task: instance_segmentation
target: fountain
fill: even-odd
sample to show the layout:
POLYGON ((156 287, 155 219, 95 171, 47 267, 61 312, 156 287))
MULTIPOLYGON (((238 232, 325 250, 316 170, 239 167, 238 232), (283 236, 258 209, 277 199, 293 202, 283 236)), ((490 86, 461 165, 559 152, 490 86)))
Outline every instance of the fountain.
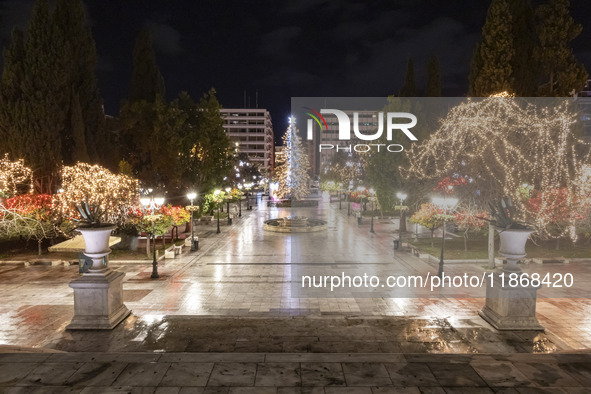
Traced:
POLYGON ((327 230, 327 222, 319 219, 313 219, 302 216, 288 216, 286 217, 266 220, 264 223, 264 230, 274 232, 288 233, 297 232, 313 232, 327 230))

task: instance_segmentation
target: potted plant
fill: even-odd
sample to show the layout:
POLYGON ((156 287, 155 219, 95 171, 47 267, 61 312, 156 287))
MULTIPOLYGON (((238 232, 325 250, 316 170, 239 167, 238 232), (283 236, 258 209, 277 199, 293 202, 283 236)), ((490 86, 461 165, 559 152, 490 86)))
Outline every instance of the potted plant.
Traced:
POLYGON ((121 241, 119 249, 125 249, 133 251, 137 250, 139 239, 139 232, 137 226, 137 219, 131 219, 126 221, 116 227, 115 234, 121 237, 121 241))
POLYGON ((89 269, 89 274, 106 271, 107 269, 104 259, 111 251, 109 247, 109 240, 111 232, 117 227, 113 224, 100 222, 105 213, 104 210, 100 207, 100 203, 91 203, 86 199, 75 206, 80 215, 80 219, 74 219, 75 222, 79 223, 76 230, 80 232, 84 238, 85 246, 84 254, 93 259, 93 265, 89 269))
POLYGON ((495 226, 500 236, 500 246, 499 251, 502 256, 506 257, 507 263, 503 273, 494 276, 492 282, 487 282, 486 291, 486 304, 478 314, 498 330, 544 330, 536 317, 536 303, 538 286, 530 285, 523 285, 518 280, 518 286, 508 285, 501 277, 507 273, 511 275, 518 275, 517 261, 525 256, 525 244, 530 234, 534 231, 531 225, 517 220, 514 207, 510 198, 504 198, 497 202, 496 205, 490 204, 490 219, 482 218, 495 226))
POLYGON ((517 271, 517 261, 526 256, 525 245, 530 235, 534 230, 532 226, 516 219, 515 207, 513 205, 511 200, 508 196, 507 198, 502 198, 495 204, 489 203, 490 213, 490 218, 480 218, 493 224, 499 234, 500 240, 500 244, 499 253, 507 259, 507 266, 505 269, 511 271, 517 271))
POLYGON ((80 215, 80 219, 75 219, 79 224, 76 230, 82 233, 85 243, 85 249, 83 253, 91 258, 93 263, 88 272, 84 273, 81 277, 69 283, 74 292, 74 315, 70 324, 66 329, 112 329, 130 314, 130 310, 123 304, 123 288, 122 283, 125 273, 111 270, 107 265, 106 256, 111 252, 109 245, 109 238, 112 230, 116 228, 115 224, 105 223, 101 221, 105 214, 99 203, 90 204, 87 199, 75 206, 80 215))

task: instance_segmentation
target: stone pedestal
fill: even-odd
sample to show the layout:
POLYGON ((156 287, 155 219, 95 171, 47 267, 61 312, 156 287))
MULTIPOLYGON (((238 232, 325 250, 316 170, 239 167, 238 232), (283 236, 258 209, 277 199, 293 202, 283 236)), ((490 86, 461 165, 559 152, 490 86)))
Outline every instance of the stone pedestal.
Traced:
POLYGON ((111 270, 108 266, 108 255, 111 251, 109 247, 109 235, 116 226, 105 226, 90 228, 78 228, 85 240, 85 249, 84 254, 92 259, 93 264, 83 276, 71 282, 70 286, 74 291, 74 316, 70 324, 65 328, 70 330, 79 329, 87 329, 91 330, 102 329, 112 329, 132 312, 123 304, 123 292, 122 283, 125 273, 111 270))
POLYGON ((508 286, 508 275, 512 272, 517 271, 505 271, 505 287, 502 286, 501 278, 498 273, 494 276, 492 284, 487 283, 486 296, 486 303, 483 309, 479 311, 479 315, 498 330, 544 330, 536 318, 536 297, 537 287, 512 287, 508 286))
POLYGON ((129 315, 131 312, 123 303, 123 297, 122 280, 126 273, 108 270, 105 274, 86 274, 70 283, 70 287, 74 289, 74 316, 70 324, 65 329, 112 329, 129 315))

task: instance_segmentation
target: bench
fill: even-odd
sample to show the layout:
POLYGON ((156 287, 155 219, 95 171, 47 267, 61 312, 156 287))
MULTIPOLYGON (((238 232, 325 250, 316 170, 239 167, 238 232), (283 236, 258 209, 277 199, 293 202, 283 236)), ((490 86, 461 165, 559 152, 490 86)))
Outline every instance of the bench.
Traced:
POLYGON ((176 256, 180 255, 182 254, 182 250, 183 246, 182 245, 176 246, 177 245, 173 246, 174 250, 175 257, 176 256))
POLYGON ((214 216, 203 216, 200 218, 200 222, 206 224, 211 224, 214 218, 214 216))

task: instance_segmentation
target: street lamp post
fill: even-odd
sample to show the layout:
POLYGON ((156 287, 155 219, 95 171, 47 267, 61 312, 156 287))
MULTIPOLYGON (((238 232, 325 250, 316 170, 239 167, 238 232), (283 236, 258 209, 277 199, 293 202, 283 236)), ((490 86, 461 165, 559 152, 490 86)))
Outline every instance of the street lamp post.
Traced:
POLYGON ((241 206, 242 196, 242 184, 239 184, 238 187, 240 192, 239 201, 239 218, 243 217, 242 216, 241 206))
POLYGON ((253 184, 251 183, 249 183, 245 185, 245 186, 247 190, 247 210, 252 210, 251 201, 251 192, 253 184))
POLYGON ((364 202, 365 196, 362 192, 365 190, 364 187, 360 186, 356 190, 360 192, 359 196, 360 200, 360 207, 358 221, 358 225, 361 225, 362 223, 362 214, 364 210, 364 202))
POLYGON ((197 196, 197 194, 193 192, 187 194, 187 198, 190 200, 191 204, 191 251, 196 251, 194 237, 194 222, 193 211, 194 213, 193 205, 193 201, 197 196))
POLYGON ((458 202, 457 198, 435 197, 432 200, 433 203, 442 209, 443 209, 444 213, 442 229, 442 235, 441 252, 439 264, 438 275, 439 278, 442 278, 443 273, 444 259, 445 232, 445 221, 448 210, 454 208, 458 202))
POLYGON ((351 214, 351 189, 349 189, 348 198, 348 216, 352 215, 351 214))
POLYGON ((164 198, 160 197, 148 197, 140 199, 140 201, 143 206, 151 210, 151 214, 152 218, 151 219, 152 231, 153 253, 153 267, 152 271, 151 278, 155 279, 159 278, 157 263, 156 254, 155 234, 154 219, 154 213, 155 209, 162 205, 164 202, 164 198))
POLYGON ((231 188, 229 187, 228 186, 225 190, 227 194, 226 198, 227 206, 227 216, 228 214, 227 220, 227 224, 230 225, 232 224, 232 219, 230 214, 230 210, 229 206, 230 202, 230 194, 231 188))
POLYGON ((220 192, 220 190, 218 189, 214 191, 214 195, 216 198, 216 204, 218 209, 217 222, 217 229, 216 233, 218 234, 221 232, 220 229, 220 201, 218 200, 220 192))
POLYGON ((375 214, 374 202, 375 202, 377 198, 375 196, 373 197, 369 197, 368 200, 371 201, 371 207, 372 209, 371 214, 370 231, 368 232, 372 233, 375 233, 374 228, 374 212, 375 214))
POLYGON ((404 212, 404 205, 403 207, 404 202, 407 197, 408 196, 404 193, 399 192, 398 191, 397 196, 400 201, 400 209, 399 230, 399 236, 398 249, 402 249, 402 241, 403 231, 406 231, 406 218, 404 212))

